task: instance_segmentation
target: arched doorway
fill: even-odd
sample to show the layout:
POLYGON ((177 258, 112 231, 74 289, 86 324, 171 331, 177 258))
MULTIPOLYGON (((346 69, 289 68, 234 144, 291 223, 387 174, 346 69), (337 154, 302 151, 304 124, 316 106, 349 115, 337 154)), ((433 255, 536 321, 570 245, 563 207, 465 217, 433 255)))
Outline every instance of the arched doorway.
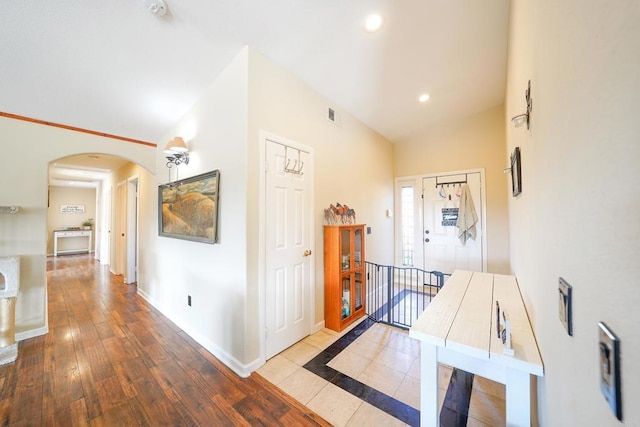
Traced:
POLYGON ((122 276, 125 283, 137 282, 138 239, 138 215, 139 210, 137 192, 141 168, 129 160, 116 156, 105 154, 88 153, 64 157, 49 163, 49 191, 47 231, 49 237, 48 254, 55 256, 67 253, 89 252, 104 265, 109 265, 110 272, 122 276), (85 222, 90 222, 91 230, 85 230, 85 222), (56 238, 55 235, 65 235, 64 239, 56 238))

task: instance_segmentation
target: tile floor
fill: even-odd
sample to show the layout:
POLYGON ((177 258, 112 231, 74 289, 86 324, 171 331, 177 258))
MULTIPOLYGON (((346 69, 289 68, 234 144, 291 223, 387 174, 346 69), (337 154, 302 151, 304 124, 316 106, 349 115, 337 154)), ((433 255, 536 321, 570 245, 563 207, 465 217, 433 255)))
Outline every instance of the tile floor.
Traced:
MULTIPOLYGON (((336 426, 402 426, 419 424, 420 356, 419 342, 409 337, 407 331, 366 320, 341 333, 324 329, 308 337, 272 358, 256 372, 336 426)), ((440 369, 440 387, 441 417, 442 425, 479 427, 505 425, 504 385, 442 365, 440 369)))

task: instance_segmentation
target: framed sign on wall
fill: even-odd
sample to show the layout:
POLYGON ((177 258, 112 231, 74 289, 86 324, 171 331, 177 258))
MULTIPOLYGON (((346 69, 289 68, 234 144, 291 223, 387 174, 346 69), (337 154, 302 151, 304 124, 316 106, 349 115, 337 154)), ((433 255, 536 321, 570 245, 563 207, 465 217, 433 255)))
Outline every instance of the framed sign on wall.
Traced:
POLYGON ((67 214, 67 213, 74 214, 85 213, 85 205, 79 204, 61 204, 60 207, 60 213, 67 214))

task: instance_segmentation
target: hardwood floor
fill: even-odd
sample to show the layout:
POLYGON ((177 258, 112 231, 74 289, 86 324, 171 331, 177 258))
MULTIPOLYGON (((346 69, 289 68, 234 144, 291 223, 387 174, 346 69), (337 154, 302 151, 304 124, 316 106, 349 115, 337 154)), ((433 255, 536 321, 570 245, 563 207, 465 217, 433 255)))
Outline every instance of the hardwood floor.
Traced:
POLYGON ((87 254, 60 257, 50 257, 47 264, 49 320, 49 333, 45 336, 30 339, 20 342, 17 362, 0 367, 0 425, 93 426, 146 426, 169 425, 173 426, 224 425, 294 425, 329 426, 327 422, 256 374, 247 379, 240 378, 135 293, 136 285, 122 285, 121 278, 112 275, 87 254))

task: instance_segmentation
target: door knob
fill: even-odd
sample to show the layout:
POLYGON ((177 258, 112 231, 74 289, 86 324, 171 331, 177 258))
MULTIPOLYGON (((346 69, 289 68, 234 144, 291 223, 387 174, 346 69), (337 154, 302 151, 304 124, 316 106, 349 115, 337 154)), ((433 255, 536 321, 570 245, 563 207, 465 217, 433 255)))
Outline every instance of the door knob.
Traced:
POLYGON ((312 251, 310 250, 305 250, 303 256, 306 257, 311 255, 312 253, 312 251))
POLYGON ((425 230, 425 234, 429 234, 431 232, 429 230, 425 230))
POLYGON ((429 242, 431 240, 429 238, 425 238, 425 242, 429 242))

